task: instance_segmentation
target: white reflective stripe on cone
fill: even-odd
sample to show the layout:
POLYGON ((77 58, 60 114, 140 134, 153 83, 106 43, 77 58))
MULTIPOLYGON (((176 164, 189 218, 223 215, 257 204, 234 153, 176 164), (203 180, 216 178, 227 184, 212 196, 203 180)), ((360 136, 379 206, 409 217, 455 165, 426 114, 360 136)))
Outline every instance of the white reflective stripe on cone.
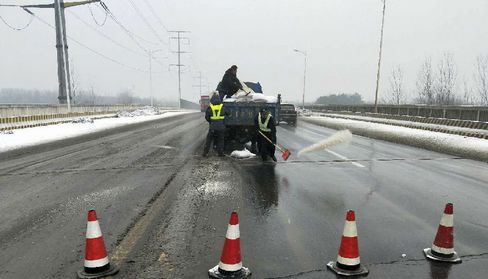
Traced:
POLYGON ((88 221, 87 224, 87 228, 86 237, 87 239, 98 238, 102 236, 102 235, 98 221, 88 221))
POLYGON ((338 254, 337 261, 337 262, 341 264, 350 266, 359 265, 360 263, 360 257, 354 258, 344 258, 339 255, 338 254))
POLYGON ((96 260, 85 260, 84 263, 84 267, 91 268, 96 268, 104 266, 110 263, 109 262, 108 256, 102 259, 96 260))
POLYGON ((226 238, 230 240, 234 240, 240 238, 239 226, 238 224, 236 225, 228 225, 227 233, 226 234, 226 238))
POLYGON ((355 222, 356 221, 346 221, 344 226, 344 230, 343 235, 345 237, 357 237, 357 228, 355 222))
POLYGON ((219 263, 219 268, 225 271, 229 271, 231 272, 240 270, 242 267, 242 262, 241 262, 237 264, 227 264, 220 262, 219 263))
POLYGON ((451 214, 443 214, 442 219, 441 217, 440 225, 444 226, 445 227, 453 227, 453 215, 451 214))
POLYGON ((454 252, 454 248, 445 248, 439 247, 433 244, 432 246, 432 250, 438 253, 449 255, 449 254, 453 254, 454 252))

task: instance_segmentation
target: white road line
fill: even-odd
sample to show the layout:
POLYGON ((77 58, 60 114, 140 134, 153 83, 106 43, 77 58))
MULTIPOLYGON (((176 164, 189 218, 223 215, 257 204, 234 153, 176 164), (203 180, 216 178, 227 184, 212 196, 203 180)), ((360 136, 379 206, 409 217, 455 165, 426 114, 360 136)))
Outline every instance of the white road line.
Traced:
MULTIPOLYGON (((346 161, 350 160, 350 159, 342 155, 330 150, 326 149, 325 151, 326 151, 331 154, 343 160, 348 160, 346 161)), ((350 162, 355 166, 361 168, 365 168, 365 166, 359 163, 355 162, 350 162)))

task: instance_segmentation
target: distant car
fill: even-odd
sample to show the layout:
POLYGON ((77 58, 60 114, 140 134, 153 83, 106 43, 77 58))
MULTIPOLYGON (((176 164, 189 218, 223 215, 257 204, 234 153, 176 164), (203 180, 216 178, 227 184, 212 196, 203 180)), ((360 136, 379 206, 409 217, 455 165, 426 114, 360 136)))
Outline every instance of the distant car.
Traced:
POLYGON ((312 116, 312 111, 308 109, 298 109, 298 114, 301 116, 305 116, 307 117, 312 116))
POLYGON ((281 108, 280 121, 283 121, 292 126, 295 126, 297 122, 297 112, 294 105, 292 104, 283 104, 285 103, 281 104, 281 108))

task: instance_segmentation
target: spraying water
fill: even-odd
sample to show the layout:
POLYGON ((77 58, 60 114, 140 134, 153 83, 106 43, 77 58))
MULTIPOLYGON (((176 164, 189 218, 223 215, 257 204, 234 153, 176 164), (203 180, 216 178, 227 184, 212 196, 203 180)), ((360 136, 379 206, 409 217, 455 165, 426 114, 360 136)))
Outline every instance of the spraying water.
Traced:
POLYGON ((321 141, 310 146, 306 147, 299 151, 298 156, 305 153, 317 151, 322 151, 326 149, 339 144, 348 143, 352 140, 352 133, 348 130, 342 130, 337 132, 331 136, 321 141))

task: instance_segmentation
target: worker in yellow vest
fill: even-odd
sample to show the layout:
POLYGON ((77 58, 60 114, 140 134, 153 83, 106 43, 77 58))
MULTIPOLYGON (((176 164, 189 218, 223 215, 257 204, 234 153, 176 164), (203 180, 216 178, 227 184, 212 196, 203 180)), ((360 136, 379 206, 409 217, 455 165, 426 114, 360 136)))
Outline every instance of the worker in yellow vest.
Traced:
POLYGON ((209 122, 209 130, 206 139, 203 155, 205 157, 207 156, 213 141, 216 139, 216 143, 214 143, 217 147, 218 156, 224 156, 224 147, 225 125, 225 116, 227 113, 223 104, 221 101, 218 93, 214 93, 210 100, 210 104, 206 111, 205 115, 205 119, 209 122))
POLYGON ((275 163, 277 160, 275 156, 275 148, 274 144, 276 144, 276 129, 273 117, 269 111, 264 108, 263 107, 258 114, 255 120, 255 127, 257 131, 257 136, 258 150, 260 154, 263 161, 266 161, 268 155, 275 163))

